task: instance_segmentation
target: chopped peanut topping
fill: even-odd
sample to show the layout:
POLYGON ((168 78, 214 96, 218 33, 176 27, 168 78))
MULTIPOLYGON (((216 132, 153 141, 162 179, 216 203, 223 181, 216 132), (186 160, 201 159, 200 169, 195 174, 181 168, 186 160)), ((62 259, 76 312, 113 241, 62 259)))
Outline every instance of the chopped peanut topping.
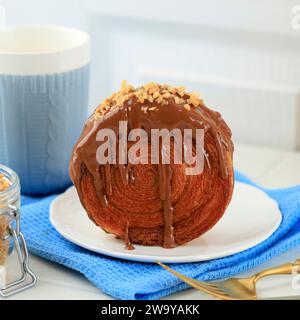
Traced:
MULTIPOLYGON (((172 99, 175 103, 189 111, 193 107, 198 107, 203 105, 203 101, 200 99, 198 94, 194 92, 190 93, 186 92, 184 86, 174 87, 164 84, 163 85, 152 82, 138 88, 135 88, 128 84, 126 80, 122 80, 120 91, 114 93, 108 98, 104 100, 100 106, 96 110, 94 116, 97 120, 105 115, 108 111, 122 108, 125 103, 132 104, 132 98, 136 99, 138 103, 143 104, 147 101, 150 103, 154 103, 164 105, 168 105, 170 99, 172 99)), ((149 107, 144 106, 140 107, 143 112, 154 111, 157 107, 149 105, 149 107)))

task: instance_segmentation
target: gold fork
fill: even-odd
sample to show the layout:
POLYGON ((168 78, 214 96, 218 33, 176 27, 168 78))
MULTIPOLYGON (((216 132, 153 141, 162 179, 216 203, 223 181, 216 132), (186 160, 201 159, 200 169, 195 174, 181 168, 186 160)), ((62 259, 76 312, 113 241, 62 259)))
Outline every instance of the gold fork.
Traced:
POLYGON ((273 275, 293 274, 294 273, 300 272, 300 258, 293 263, 287 263, 277 267, 273 268, 267 269, 252 276, 248 278, 232 278, 224 281, 210 282, 202 282, 186 276, 172 269, 161 262, 157 262, 159 265, 176 276, 184 282, 197 289, 215 297, 224 300, 253 300, 257 299, 256 288, 256 282, 262 278, 273 275))

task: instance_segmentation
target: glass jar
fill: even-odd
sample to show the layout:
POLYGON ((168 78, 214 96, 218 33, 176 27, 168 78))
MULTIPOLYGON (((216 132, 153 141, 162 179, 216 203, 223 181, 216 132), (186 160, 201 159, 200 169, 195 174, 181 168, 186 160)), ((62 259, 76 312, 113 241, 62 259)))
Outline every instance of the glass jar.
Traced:
POLYGON ((20 228, 20 207, 21 199, 19 178, 15 172, 8 168, 0 164, 0 176, 8 183, 8 187, 4 190, 0 192, 0 295, 5 297, 24 290, 33 286, 36 282, 36 277, 29 267, 29 261, 28 252, 25 240, 20 228), (8 257, 12 256, 17 255, 18 267, 13 264, 10 266, 8 257), (15 270, 15 276, 11 276, 13 267, 20 270, 15 270), (8 273, 13 280, 9 279, 8 273))

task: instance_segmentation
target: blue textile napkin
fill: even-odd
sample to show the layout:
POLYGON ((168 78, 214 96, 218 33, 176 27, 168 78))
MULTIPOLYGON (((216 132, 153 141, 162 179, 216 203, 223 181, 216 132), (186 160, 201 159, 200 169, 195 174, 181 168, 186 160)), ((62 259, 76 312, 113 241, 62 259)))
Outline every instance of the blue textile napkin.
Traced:
MULTIPOLYGON (((119 299, 157 299, 187 288, 188 286, 156 264, 142 263, 121 260, 94 253, 77 246, 66 240, 52 227, 49 221, 49 206, 55 195, 43 198, 38 198, 23 197, 22 214, 22 230, 27 241, 29 249, 32 253, 80 272, 97 287, 107 294, 119 299)), ((262 190, 270 197, 278 202, 283 218, 281 225, 268 239, 256 246, 243 252, 226 257, 205 262, 196 263, 172 264, 174 269, 188 276, 201 280, 214 280, 233 276, 248 269, 252 268, 293 247, 300 244, 300 185, 292 188, 271 190, 260 187, 241 174, 236 171, 235 176, 237 181, 250 184, 262 190)))

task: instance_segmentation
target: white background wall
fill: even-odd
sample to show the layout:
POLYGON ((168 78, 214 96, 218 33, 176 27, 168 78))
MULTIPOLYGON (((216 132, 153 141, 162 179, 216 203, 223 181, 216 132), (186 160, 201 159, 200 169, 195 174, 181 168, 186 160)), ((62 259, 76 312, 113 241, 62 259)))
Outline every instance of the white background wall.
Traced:
POLYGON ((291 10, 299 1, 277 0, 169 0, 48 0, 0 0, 0 4, 6 7, 8 25, 31 24, 57 24, 75 27, 87 30, 92 36, 92 59, 91 106, 95 106, 107 95, 117 88, 123 78, 137 85, 146 81, 153 80, 185 85, 192 90, 199 91, 208 105, 220 111, 231 126, 236 141, 294 149, 300 149, 300 29, 294 30, 291 26, 292 15, 291 10))

